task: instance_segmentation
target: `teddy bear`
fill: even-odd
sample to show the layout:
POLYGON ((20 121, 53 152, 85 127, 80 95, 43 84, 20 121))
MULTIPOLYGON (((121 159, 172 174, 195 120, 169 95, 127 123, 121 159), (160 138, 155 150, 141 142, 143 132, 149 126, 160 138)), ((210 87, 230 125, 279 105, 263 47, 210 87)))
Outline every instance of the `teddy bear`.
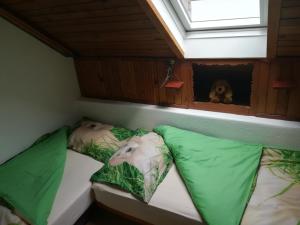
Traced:
POLYGON ((216 103, 220 103, 222 102, 228 104, 232 103, 232 99, 233 93, 232 89, 229 83, 225 80, 216 80, 213 84, 210 91, 209 96, 211 102, 216 103))

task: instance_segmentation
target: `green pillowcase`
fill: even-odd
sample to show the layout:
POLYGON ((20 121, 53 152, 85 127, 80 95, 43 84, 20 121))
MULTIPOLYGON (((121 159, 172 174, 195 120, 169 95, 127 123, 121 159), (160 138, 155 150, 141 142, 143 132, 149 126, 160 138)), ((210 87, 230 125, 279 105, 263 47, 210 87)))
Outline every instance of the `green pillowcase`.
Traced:
POLYGON ((99 161, 103 162, 107 162, 112 155, 123 145, 126 144, 127 140, 135 134, 143 131, 139 130, 133 131, 128 129, 119 127, 115 127, 111 125, 103 124, 102 123, 89 120, 83 120, 80 125, 80 126, 75 129, 71 135, 69 141, 69 148, 79 152, 90 156, 99 161))
POLYGON ((0 202, 1 204, 1 199, 5 201, 9 207, 14 209, 24 218, 31 224, 38 225, 47 225, 47 219, 51 211, 53 203, 63 175, 67 151, 67 140, 68 128, 64 127, 50 134, 45 135, 40 138, 30 147, 21 153, 0 166, 0 202))
POLYGON ((138 198, 146 202, 149 202, 157 187, 166 175, 173 161, 171 154, 161 137, 152 131, 148 133, 140 133, 139 136, 134 136, 112 156, 108 163, 92 176, 91 180, 94 182, 102 182, 116 185, 130 192, 138 198))
POLYGON ((189 192, 196 207, 207 224, 212 225, 236 225, 240 224, 241 219, 252 190, 252 186, 254 183, 262 151, 262 145, 248 144, 236 141, 217 138, 169 126, 160 126, 154 129, 158 134, 162 135, 166 144, 170 149, 174 158, 176 166, 189 192))

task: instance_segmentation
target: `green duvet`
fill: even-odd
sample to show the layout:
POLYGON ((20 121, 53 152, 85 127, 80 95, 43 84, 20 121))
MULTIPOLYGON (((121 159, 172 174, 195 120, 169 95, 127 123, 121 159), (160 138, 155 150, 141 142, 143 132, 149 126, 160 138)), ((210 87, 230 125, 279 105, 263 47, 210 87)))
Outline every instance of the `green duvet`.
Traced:
POLYGON ((33 145, 22 153, 0 166, 0 199, 2 199, 14 209, 26 220, 31 224, 38 225, 46 225, 48 216, 50 213, 55 197, 57 191, 59 187, 63 173, 66 158, 67 140, 67 128, 63 128, 51 134, 44 136, 33 145))
POLYGON ((254 182, 262 151, 262 146, 242 143, 234 141, 210 137, 200 134, 168 126, 158 126, 154 131, 163 136, 165 142, 172 152, 177 167, 184 181, 194 203, 199 212, 208 225, 239 225, 249 198, 251 194, 252 186, 254 182))

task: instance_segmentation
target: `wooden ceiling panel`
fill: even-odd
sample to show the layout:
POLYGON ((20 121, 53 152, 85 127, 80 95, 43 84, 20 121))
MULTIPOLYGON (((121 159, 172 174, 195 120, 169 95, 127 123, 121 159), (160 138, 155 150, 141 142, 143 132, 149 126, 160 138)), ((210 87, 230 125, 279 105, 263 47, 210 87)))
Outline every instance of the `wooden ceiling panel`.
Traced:
POLYGON ((137 0, 0 0, 0 6, 4 9, 47 36, 52 38, 67 49, 71 50, 75 56, 81 57, 94 56, 135 56, 158 57, 175 57, 174 51, 164 37, 153 23, 140 5, 137 0))
POLYGON ((106 35, 102 35, 101 33, 89 32, 84 32, 84 34, 80 33, 65 33, 56 35, 60 38, 62 38, 68 42, 68 43, 75 42, 102 42, 100 41, 107 42, 127 41, 129 42, 140 41, 159 40, 163 40, 161 36, 157 33, 154 33, 152 29, 142 29, 137 33, 135 30, 111 32, 106 32, 106 35))
POLYGON ((145 55, 148 57, 166 57, 167 54, 169 54, 169 50, 161 49, 155 51, 155 52, 152 50, 132 48, 128 49, 122 49, 122 51, 120 51, 114 48, 115 49, 108 49, 102 48, 104 49, 98 48, 93 48, 87 49, 89 48, 83 48, 85 49, 80 49, 80 50, 85 57, 99 57, 99 52, 101 52, 101 55, 107 57, 145 57, 145 55))
POLYGON ((74 11, 69 12, 71 11, 66 10, 63 12, 57 13, 53 13, 41 14, 36 16, 26 15, 26 11, 22 13, 27 17, 30 17, 32 21, 39 22, 44 22, 51 21, 55 22, 60 21, 67 21, 77 19, 99 18, 99 19, 107 17, 115 17, 119 19, 117 20, 122 20, 122 19, 126 21, 128 15, 134 15, 138 14, 142 15, 143 18, 146 18, 145 15, 138 6, 123 6, 125 7, 120 7, 101 9, 94 8, 94 9, 74 11))
POLYGON ((81 24, 79 25, 75 23, 71 25, 66 25, 60 24, 55 26, 55 23, 51 26, 41 26, 51 34, 57 34, 55 33, 62 34, 70 33, 87 32, 97 32, 101 29, 101 33, 114 32, 131 30, 135 30, 137 33, 141 29, 153 29, 152 23, 147 20, 139 20, 137 21, 123 21, 110 23, 88 24, 81 24))
POLYGON ((1 3, 14 8, 19 12, 35 12, 39 14, 54 13, 58 11, 63 12, 71 10, 76 10, 78 11, 97 8, 98 9, 110 8, 124 6, 132 6, 136 5, 136 0, 123 0, 125 1, 119 0, 51 0, 22 0, 18 1, 10 0, 1 0, 1 3))

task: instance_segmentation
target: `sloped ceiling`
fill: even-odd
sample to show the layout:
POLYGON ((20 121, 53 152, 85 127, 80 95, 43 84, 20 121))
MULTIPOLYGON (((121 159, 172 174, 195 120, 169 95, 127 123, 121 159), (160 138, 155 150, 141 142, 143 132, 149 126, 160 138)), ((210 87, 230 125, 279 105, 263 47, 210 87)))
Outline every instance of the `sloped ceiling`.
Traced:
POLYGON ((124 56, 168 57, 174 57, 176 54, 155 23, 149 16, 149 12, 145 13, 145 9, 138 0, 22 0, 0 0, 0 7, 8 13, 14 16, 12 20, 7 14, 4 18, 11 20, 18 26, 17 18, 24 23, 51 40, 64 49, 69 50, 72 55, 80 57, 124 56))

